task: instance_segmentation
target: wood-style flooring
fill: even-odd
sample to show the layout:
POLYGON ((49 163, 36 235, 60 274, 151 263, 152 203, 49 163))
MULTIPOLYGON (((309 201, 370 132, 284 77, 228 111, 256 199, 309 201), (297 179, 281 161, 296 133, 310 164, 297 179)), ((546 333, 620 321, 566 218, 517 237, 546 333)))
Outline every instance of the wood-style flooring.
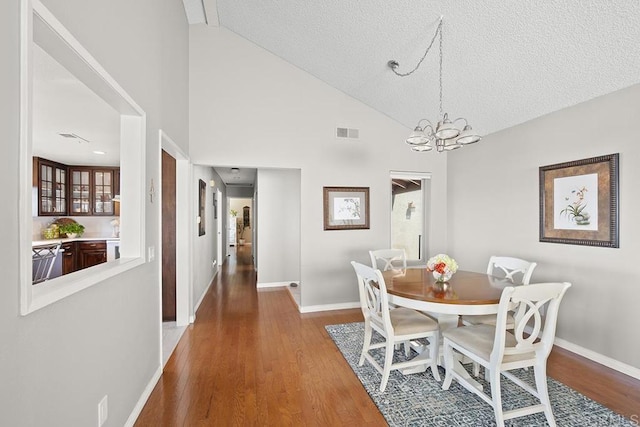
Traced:
MULTIPOLYGON (((256 290, 256 276, 250 253, 250 246, 240 246, 237 254, 232 254, 215 279, 200 306, 195 323, 188 327, 165 368, 164 372, 137 420, 135 426, 249 426, 258 425, 281 426, 384 426, 386 422, 324 329, 324 325, 360 321, 362 317, 359 309, 300 314, 286 289, 279 288, 256 290)), ((556 347, 547 362, 549 375, 632 420, 640 421, 640 381, 634 379, 556 347)))

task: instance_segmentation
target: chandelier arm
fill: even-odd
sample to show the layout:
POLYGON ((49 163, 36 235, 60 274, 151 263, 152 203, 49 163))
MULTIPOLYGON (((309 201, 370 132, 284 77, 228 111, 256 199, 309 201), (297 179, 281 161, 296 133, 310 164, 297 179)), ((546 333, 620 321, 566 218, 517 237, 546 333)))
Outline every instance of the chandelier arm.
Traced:
POLYGON ((440 33, 440 50, 442 53, 442 38, 441 33, 442 29, 443 17, 442 15, 439 20, 438 26, 434 34, 432 39, 423 55, 416 65, 411 71, 404 73, 399 72, 395 69, 400 65, 396 60, 389 60, 388 65, 395 74, 401 77, 405 77, 410 75, 414 73, 419 68, 434 44, 436 38, 440 33))
POLYGON ((467 119, 463 117, 458 117, 460 118, 455 118, 457 119, 450 121, 453 123, 457 122, 458 121, 462 120, 466 123, 464 124, 467 125, 469 124, 467 119))

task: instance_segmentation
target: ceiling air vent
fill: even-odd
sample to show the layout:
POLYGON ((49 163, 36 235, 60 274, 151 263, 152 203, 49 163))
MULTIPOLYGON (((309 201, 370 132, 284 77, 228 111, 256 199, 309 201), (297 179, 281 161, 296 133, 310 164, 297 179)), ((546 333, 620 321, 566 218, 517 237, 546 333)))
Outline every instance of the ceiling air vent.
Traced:
POLYGON ((357 139, 359 139, 359 130, 357 129, 345 128, 340 127, 336 128, 336 138, 357 139))
POLYGON ((79 143, 84 142, 89 143, 90 141, 86 139, 81 137, 78 135, 74 133, 59 133, 59 135, 65 138, 74 139, 78 141, 79 143))

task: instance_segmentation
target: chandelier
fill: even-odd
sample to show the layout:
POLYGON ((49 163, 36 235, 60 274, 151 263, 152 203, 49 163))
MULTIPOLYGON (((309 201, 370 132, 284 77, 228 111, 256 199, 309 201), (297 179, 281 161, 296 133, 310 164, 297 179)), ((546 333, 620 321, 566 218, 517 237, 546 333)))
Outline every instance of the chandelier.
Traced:
POLYGON ((417 64, 411 71, 404 73, 398 72, 399 63, 395 60, 388 61, 387 65, 398 76, 405 77, 414 73, 420 66, 431 49, 437 37, 439 37, 439 106, 440 118, 434 127, 432 122, 426 119, 421 119, 405 142, 410 145, 413 151, 422 152, 430 151, 435 148, 437 152, 451 151, 460 148, 464 145, 472 144, 480 141, 481 137, 473 131, 466 119, 461 117, 451 120, 448 114, 443 112, 443 43, 443 19, 441 15, 439 24, 431 41, 424 54, 417 64), (462 121, 462 126, 456 125, 462 121))

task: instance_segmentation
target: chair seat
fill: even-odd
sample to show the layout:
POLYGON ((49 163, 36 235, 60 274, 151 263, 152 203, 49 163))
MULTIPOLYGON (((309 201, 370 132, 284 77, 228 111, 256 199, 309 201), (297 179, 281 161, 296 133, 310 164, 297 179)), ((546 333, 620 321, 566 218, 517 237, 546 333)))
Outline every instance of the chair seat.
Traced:
MULTIPOLYGON (((483 324, 495 326, 497 318, 497 316, 493 314, 489 314, 487 315, 465 315, 461 317, 462 322, 466 325, 476 325, 483 324)), ((513 315, 510 311, 507 315, 507 320, 506 325, 507 329, 513 329, 515 324, 515 320, 513 315)))
POLYGON ((390 316, 395 335, 409 335, 438 330, 438 323, 434 320, 426 315, 411 309, 401 307, 390 310, 390 316))
MULTIPOLYGON (((454 342, 461 347, 477 355, 488 364, 490 360, 490 356, 493 349, 495 336, 495 326, 481 324, 454 328, 443 332, 443 337, 447 338, 454 342)), ((504 354, 503 363, 515 362, 520 360, 535 359, 535 354, 532 352, 519 354, 509 355, 504 354)), ((505 341, 506 347, 513 347, 518 343, 513 334, 507 331, 505 337, 505 341)))

